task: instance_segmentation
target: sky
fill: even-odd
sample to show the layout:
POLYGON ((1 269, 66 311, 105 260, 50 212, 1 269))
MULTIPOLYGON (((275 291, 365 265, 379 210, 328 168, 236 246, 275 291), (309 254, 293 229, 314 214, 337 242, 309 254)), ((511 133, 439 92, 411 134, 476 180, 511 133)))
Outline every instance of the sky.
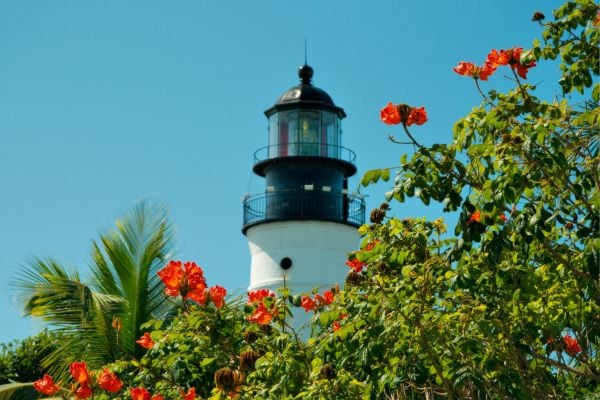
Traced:
MULTIPOLYGON (((430 121, 412 131, 424 144, 452 142, 452 124, 481 101, 471 80, 451 71, 460 60, 481 63, 491 48, 530 47, 534 38, 541 36, 541 27, 530 20, 535 11, 542 11, 549 19, 559 0, 447 1, 382 0, 375 2, 340 0, 295 2, 268 0, 246 1, 210 1, 200 0, 152 1, 5 0, 0 2, 0 284, 0 343, 31 336, 44 327, 41 322, 22 317, 13 282, 30 257, 53 256, 86 275, 91 242, 113 225, 114 219, 145 198, 167 203, 179 237, 176 259, 196 261, 204 269, 209 285, 220 284, 230 292, 244 293, 249 282, 250 257, 246 238, 241 232, 243 194, 264 191, 264 180, 252 173, 253 152, 267 144, 267 120, 263 113, 285 91, 298 83, 297 68, 304 63, 306 39, 308 64, 314 68, 313 84, 325 90, 348 115, 343 122, 343 145, 356 152, 358 172, 349 187, 356 190, 360 176, 370 169, 397 166, 401 155, 413 149, 389 142, 387 135, 402 136, 400 129, 379 122, 379 110, 389 101, 425 107, 430 121)), ((531 70, 528 77, 550 96, 556 95, 557 65, 542 65, 531 70)), ((406 204, 392 203, 392 216, 440 218, 440 207, 426 207, 415 201, 406 204)), ((381 204, 390 182, 361 189, 369 210, 381 204)), ((508 78, 497 72, 482 89, 501 89, 513 86, 508 78)))

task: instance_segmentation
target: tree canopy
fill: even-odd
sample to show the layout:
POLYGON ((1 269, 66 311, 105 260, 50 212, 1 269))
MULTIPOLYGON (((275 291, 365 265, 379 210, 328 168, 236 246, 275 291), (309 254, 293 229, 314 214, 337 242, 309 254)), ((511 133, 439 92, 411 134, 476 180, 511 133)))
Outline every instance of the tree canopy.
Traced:
POLYGON ((592 398, 600 392, 600 248, 598 127, 600 122, 599 6, 590 0, 567 1, 556 10, 551 22, 538 12, 531 18, 542 26, 541 38, 529 48, 492 49, 481 65, 459 59, 455 72, 473 81, 483 101, 455 123, 449 143, 424 146, 418 139, 418 126, 427 122, 426 107, 390 103, 381 110, 381 121, 399 128, 392 141, 409 147, 397 168, 369 171, 362 179, 363 186, 394 178, 385 203, 371 212, 371 223, 359 228, 363 237, 360 249, 348 255, 349 273, 344 287, 293 296, 285 288, 276 293, 260 290, 249 293, 248 298, 224 300, 225 292, 216 285, 209 289, 201 269, 193 263, 170 262, 159 274, 169 296, 177 297, 181 306, 175 319, 150 321, 141 326, 138 350, 145 349, 140 357, 126 357, 97 371, 88 370, 84 355, 70 366, 73 385, 57 384, 49 374, 35 382, 38 392, 48 395, 121 399, 393 399, 503 399, 592 398), (442 204, 445 212, 458 214, 458 223, 449 232, 444 221, 393 217, 394 206, 410 197, 442 204), (559 60, 560 74, 555 82, 564 95, 553 99, 537 98, 538 87, 526 80, 538 64, 559 60), (481 81, 490 81, 500 67, 511 73, 514 87, 506 92, 482 89, 481 81), (288 324, 292 313, 315 313, 307 341, 288 324))

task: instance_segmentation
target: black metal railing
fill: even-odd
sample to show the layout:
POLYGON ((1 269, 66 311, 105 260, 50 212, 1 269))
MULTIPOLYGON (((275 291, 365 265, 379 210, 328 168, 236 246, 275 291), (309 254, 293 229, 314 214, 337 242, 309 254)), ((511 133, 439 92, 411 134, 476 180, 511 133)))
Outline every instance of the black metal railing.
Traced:
POLYGON ((321 157, 337 159, 353 164, 355 163, 356 155, 353 151, 345 147, 323 143, 312 143, 298 142, 296 143, 286 143, 266 146, 259 149, 254 153, 254 159, 256 163, 271 159, 283 157, 307 157, 321 157))
POLYGON ((356 226, 362 225, 365 220, 365 203, 362 198, 351 195, 314 190, 295 190, 289 191, 269 192, 248 197, 243 202, 244 215, 243 220, 244 229, 251 225, 270 221, 293 220, 324 220, 344 223, 356 226))

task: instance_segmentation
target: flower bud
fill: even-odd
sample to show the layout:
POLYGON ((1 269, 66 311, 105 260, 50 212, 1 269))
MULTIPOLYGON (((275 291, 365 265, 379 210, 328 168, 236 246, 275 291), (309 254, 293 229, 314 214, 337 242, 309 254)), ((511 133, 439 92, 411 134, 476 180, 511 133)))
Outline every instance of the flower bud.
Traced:
POLYGON ((259 335, 257 332, 250 330, 244 332, 243 337, 244 341, 249 344, 253 343, 257 341, 259 337, 259 335))
POLYGON ((545 15, 542 13, 538 11, 537 11, 533 14, 532 21, 536 22, 540 22, 545 19, 545 15))
POLYGON ((336 375, 336 373, 333 367, 329 364, 325 364, 321 369, 320 373, 322 377, 326 379, 331 380, 335 379, 336 375))

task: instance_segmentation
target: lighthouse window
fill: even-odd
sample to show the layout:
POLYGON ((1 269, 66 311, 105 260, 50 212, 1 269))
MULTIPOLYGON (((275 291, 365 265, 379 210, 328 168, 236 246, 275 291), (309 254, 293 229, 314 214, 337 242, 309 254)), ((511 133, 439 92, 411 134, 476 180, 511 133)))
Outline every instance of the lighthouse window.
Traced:
POLYGON ((291 268, 292 266, 292 262, 291 258, 287 257, 284 257, 280 262, 280 267, 285 270, 287 270, 291 268))
POLYGON ((321 127, 321 142, 322 144, 321 155, 335 158, 339 158, 339 131, 338 127, 339 121, 338 117, 332 113, 324 111, 322 112, 321 127))
POLYGON ((320 136, 319 127, 319 112, 313 111, 299 111, 299 133, 300 155, 318 155, 319 153, 320 136))
POLYGON ((278 113, 275 113, 269 117, 269 154, 269 158, 279 157, 280 153, 279 142, 279 138, 278 113))

